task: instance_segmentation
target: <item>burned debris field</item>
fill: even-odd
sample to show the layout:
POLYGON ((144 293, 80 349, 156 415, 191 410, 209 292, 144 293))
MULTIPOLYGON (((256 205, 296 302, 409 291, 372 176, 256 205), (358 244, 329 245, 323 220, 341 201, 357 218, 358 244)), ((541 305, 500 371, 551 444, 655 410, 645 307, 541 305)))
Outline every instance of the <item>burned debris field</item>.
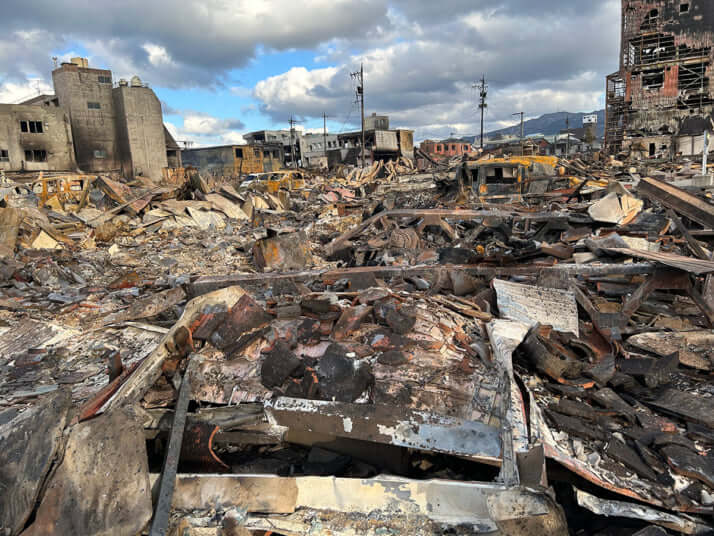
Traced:
MULTIPOLYGON (((605 120, 591 113, 553 137, 528 134, 522 112, 515 136, 427 138, 383 115, 365 113, 369 84, 364 66, 351 73, 361 114, 359 130, 328 133, 326 113, 318 133, 298 129, 254 131, 218 146, 190 146, 164 124, 167 106, 139 76, 118 80, 83 57, 57 63, 52 73, 53 94, 0 106, 0 457, 0 536, 70 535, 231 536, 540 535, 615 536, 705 535, 714 533, 714 195, 712 88, 714 9, 707 1, 622 0, 619 70, 603 79, 605 120)), ((488 108, 486 76, 476 87, 481 114, 488 108)))

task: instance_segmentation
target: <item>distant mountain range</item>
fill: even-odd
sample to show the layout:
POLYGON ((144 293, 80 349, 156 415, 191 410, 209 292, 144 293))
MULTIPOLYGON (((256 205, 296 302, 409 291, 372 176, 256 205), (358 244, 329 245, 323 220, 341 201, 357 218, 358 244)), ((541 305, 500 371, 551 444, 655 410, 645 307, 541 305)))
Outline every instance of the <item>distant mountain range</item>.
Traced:
MULTIPOLYGON (((598 119, 597 131, 597 135, 600 139, 604 136, 605 120, 605 109, 588 113, 580 113, 558 112, 546 114, 534 119, 524 121, 524 135, 527 136, 535 134, 541 134, 546 136, 550 136, 558 134, 566 129, 566 116, 569 121, 569 125, 571 129, 583 127, 582 121, 584 116, 589 115, 597 115, 598 119)), ((485 133, 486 139, 492 139, 496 136, 500 135, 504 137, 520 135, 520 123, 513 126, 485 133)), ((474 142, 478 140, 478 136, 464 138, 465 141, 474 142)))

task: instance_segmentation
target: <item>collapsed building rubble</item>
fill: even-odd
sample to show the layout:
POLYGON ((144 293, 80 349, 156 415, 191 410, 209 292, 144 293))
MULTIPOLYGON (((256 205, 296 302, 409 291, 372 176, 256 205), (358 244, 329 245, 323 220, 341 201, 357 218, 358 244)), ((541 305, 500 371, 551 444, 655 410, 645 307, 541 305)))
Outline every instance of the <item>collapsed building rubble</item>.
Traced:
POLYGON ((0 214, 0 442, 0 534, 343 534, 615 534, 708 533, 714 506, 713 429, 714 209, 708 188, 688 186, 688 167, 674 163, 639 170, 611 160, 564 160, 521 157, 441 164, 419 172, 406 160, 320 174, 304 171, 253 175, 242 181, 218 182, 190 170, 182 182, 128 182, 109 176, 85 177, 81 189, 60 189, 49 197, 31 183, 2 179, 0 214))

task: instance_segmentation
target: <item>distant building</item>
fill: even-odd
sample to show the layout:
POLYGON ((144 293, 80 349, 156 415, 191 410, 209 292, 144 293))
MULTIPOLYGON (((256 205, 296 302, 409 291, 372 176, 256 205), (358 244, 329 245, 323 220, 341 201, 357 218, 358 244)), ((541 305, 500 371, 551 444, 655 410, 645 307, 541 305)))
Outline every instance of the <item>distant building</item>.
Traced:
POLYGON ((365 130, 389 130, 389 117, 382 115, 377 115, 376 113, 372 113, 372 116, 365 116, 365 130))
POLYGON ((196 167, 201 173, 217 177, 224 177, 235 178, 249 174, 276 171, 282 168, 282 161, 283 147, 280 143, 257 145, 230 145, 189 149, 183 150, 182 155, 183 165, 196 167))
POLYGON ((338 136, 334 134, 321 134, 315 133, 313 134, 305 134, 299 137, 300 154, 302 167, 309 168, 326 168, 328 165, 327 151, 338 148, 338 136))
MULTIPOLYGON (((402 156, 414 160, 414 152, 413 131, 402 129, 395 130, 365 130, 365 155, 366 165, 379 160, 395 160, 402 156)), ((328 151, 329 165, 333 166, 340 163, 356 165, 361 163, 361 153, 362 131, 338 134, 339 149, 328 151)))
POLYGON ((300 165, 301 156, 300 149, 300 141, 301 133, 293 128, 292 132, 289 130, 262 130, 248 133, 243 136, 247 143, 253 145, 257 145, 268 144, 273 145, 278 144, 282 146, 283 153, 281 159, 287 167, 296 167, 300 165))
MULTIPOLYGON (((714 63, 714 2, 707 0, 622 0, 622 14, 620 62, 619 70, 606 78, 606 117, 605 142, 609 152, 620 151, 625 145, 632 146, 632 139, 648 137, 646 150, 654 156, 661 153, 661 146, 670 144, 672 136, 677 134, 683 120, 692 116, 707 117, 714 111, 714 88, 711 83, 714 63)), ((642 145, 643 140, 637 140, 637 145, 642 145)))
POLYGON ((471 152, 471 145, 460 140, 451 138, 446 140, 441 141, 425 140, 420 145, 420 150, 433 158, 447 157, 448 158, 465 154, 471 152))

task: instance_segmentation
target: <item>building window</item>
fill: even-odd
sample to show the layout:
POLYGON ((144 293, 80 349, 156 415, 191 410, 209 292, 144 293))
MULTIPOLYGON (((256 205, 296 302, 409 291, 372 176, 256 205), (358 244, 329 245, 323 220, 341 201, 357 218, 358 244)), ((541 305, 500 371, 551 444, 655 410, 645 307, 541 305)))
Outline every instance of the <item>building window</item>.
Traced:
POLYGON ((243 152, 242 148, 235 148, 235 157, 238 158, 243 158, 243 152))
POLYGON ((47 162, 47 154, 45 150, 25 150, 25 161, 30 162, 47 162))
POLYGON ((94 150, 93 154, 95 159, 104 159, 108 156, 106 150, 100 149, 97 150, 94 150))
POLYGON ((650 90, 663 88, 664 82, 664 68, 654 69, 646 71, 643 71, 642 80, 642 85, 644 89, 650 89, 650 90))
POLYGON ((101 109, 100 103, 96 102, 88 102, 87 105, 88 109, 97 109, 95 110, 101 109))
POLYGON ((682 3, 680 6, 680 12, 681 14, 688 13, 690 8, 690 4, 688 3, 682 3))
POLYGON ((111 76, 98 75, 98 81, 99 83, 108 84, 112 84, 112 80, 111 76))
POLYGON ((28 133, 26 132, 33 133, 43 133, 43 123, 40 121, 20 121, 21 132, 28 133))
POLYGON ((7 162, 9 161, 9 157, 8 150, 0 149, 0 162, 7 162))

